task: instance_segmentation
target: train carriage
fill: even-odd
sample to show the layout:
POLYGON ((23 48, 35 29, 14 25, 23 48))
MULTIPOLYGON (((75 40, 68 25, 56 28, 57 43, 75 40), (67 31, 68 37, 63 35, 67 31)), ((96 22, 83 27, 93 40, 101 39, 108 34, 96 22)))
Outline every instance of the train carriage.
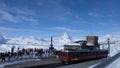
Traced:
POLYGON ((60 59, 64 64, 64 62, 69 63, 79 61, 83 61, 87 60, 100 58, 107 57, 108 51, 109 50, 63 50, 65 51, 61 51, 60 55, 60 59))

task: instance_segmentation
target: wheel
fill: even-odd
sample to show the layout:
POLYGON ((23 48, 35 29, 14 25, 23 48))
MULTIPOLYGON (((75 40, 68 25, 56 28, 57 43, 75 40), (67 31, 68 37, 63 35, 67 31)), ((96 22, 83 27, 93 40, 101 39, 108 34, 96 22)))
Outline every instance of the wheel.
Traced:
POLYGON ((62 64, 65 64, 65 61, 61 61, 62 64))
POLYGON ((68 62, 62 61, 61 60, 62 64, 68 64, 68 62))

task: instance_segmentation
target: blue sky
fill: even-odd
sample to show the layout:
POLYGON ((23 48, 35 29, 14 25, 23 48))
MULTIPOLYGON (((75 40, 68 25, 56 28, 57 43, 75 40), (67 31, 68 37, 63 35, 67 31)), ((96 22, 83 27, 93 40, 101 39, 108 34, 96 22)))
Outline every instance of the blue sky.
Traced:
POLYGON ((114 33, 120 33, 119 28, 120 30, 120 4, 120 0, 0 0, 0 33, 6 36, 15 37, 24 36, 26 37, 31 36, 44 37, 57 36, 66 31, 67 32, 71 35, 71 36, 76 37, 84 36, 93 34, 96 35, 102 35, 114 33))

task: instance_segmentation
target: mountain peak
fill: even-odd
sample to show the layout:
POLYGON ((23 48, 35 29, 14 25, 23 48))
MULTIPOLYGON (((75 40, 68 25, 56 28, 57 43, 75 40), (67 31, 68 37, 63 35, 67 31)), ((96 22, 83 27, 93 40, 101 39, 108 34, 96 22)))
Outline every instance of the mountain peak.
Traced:
POLYGON ((5 39, 0 33, 0 43, 5 43, 5 39))
POLYGON ((65 38, 71 39, 67 32, 64 32, 62 36, 60 37, 65 38))
POLYGON ((64 32, 62 36, 61 35, 60 43, 66 44, 67 43, 72 42, 71 38, 68 34, 67 32, 64 32))

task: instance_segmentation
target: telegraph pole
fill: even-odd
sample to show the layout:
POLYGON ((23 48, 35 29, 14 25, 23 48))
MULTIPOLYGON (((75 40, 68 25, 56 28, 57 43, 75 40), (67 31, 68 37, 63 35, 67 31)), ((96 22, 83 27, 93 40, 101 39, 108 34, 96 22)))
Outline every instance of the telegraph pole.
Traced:
POLYGON ((51 37, 51 41, 49 49, 52 50, 54 49, 53 44, 53 37, 51 37))
POLYGON ((50 47, 53 47, 53 37, 51 37, 51 42, 50 47))
POLYGON ((108 37, 107 41, 108 39, 108 49, 110 53, 110 39, 108 37))

